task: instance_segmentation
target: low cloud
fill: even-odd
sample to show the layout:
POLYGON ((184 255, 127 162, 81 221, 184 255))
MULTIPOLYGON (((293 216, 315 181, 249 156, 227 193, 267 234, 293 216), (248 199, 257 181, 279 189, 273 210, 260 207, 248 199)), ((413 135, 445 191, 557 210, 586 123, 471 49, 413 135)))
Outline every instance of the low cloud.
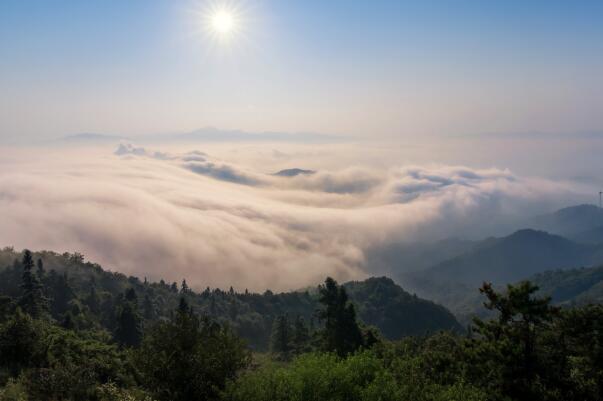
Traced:
POLYGON ((368 250, 393 242, 438 239, 454 236, 470 237, 500 230, 498 223, 563 204, 583 190, 573 184, 516 176, 510 170, 441 166, 412 166, 385 168, 355 166, 341 169, 323 169, 311 166, 315 173, 281 177, 256 165, 241 165, 215 157, 208 151, 163 152, 122 143, 113 156, 106 153, 37 153, 30 163, 6 162, 0 176, 0 244, 41 249, 80 251, 106 268, 153 279, 180 280, 184 278, 198 289, 207 286, 284 290, 314 284, 329 274, 343 280, 360 278, 372 272, 364 257, 368 250))

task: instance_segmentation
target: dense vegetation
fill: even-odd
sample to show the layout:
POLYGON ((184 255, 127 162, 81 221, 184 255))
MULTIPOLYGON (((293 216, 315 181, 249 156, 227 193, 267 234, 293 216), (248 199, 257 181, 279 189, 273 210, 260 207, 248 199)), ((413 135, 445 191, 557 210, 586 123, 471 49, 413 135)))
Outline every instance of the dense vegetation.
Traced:
POLYGON ((603 306, 587 305, 564 310, 552 305, 549 298, 538 297, 538 288, 527 281, 498 292, 488 283, 479 289, 495 319, 475 321, 466 334, 451 331, 402 332, 389 320, 429 319, 412 313, 388 311, 411 296, 382 278, 341 285, 329 278, 313 292, 274 295, 227 292, 218 292, 232 303, 198 302, 204 296, 190 290, 184 281, 179 289, 167 284, 142 282, 103 271, 97 266, 84 263, 80 255, 46 254, 43 260, 27 250, 0 276, 0 400, 174 400, 456 400, 599 400, 603 391, 603 306), (221 314, 233 313, 225 305, 240 307, 239 297, 278 299, 282 312, 271 321, 270 354, 252 354, 245 341, 238 336, 221 314), (377 328, 366 324, 369 318, 404 338, 392 342, 384 338, 377 328), (68 258, 72 263, 63 273, 46 269, 44 260, 51 263, 68 258), (287 303, 291 296, 311 300, 312 313, 304 315, 298 301, 287 303), (157 292, 149 303, 150 293, 145 287, 157 292), (161 307, 157 307, 159 297, 164 297, 161 307), (351 302, 354 296, 364 302, 351 302), (365 313, 364 323, 357 317, 365 313), (81 272, 96 272, 92 277, 81 272))
MULTIPOLYGON (((60 322, 69 311, 73 324, 80 328, 102 328, 112 332, 116 329, 117 312, 128 314, 129 310, 121 311, 124 295, 129 288, 134 291, 143 321, 147 326, 158 320, 169 318, 183 295, 197 313, 209 316, 223 325, 227 324, 255 350, 268 351, 272 325, 277 316, 287 315, 292 321, 300 316, 309 327, 317 324, 314 313, 318 306, 318 295, 315 290, 290 292, 277 294, 269 291, 259 294, 246 291, 238 292, 231 288, 227 291, 207 288, 199 293, 192 291, 184 280, 180 283, 150 282, 121 274, 105 271, 98 265, 84 261, 81 254, 58 254, 51 252, 40 252, 33 255, 33 259, 42 261, 44 271, 40 279, 48 290, 46 296, 53 299, 51 316, 60 322)), ((444 308, 431 302, 416 297, 404 291, 390 279, 379 278, 345 284, 351 299, 358 306, 360 319, 367 324, 377 326, 388 339, 398 339, 406 335, 422 334, 444 330, 462 330, 452 314, 444 308)), ((0 252, 0 293, 14 298, 19 296, 22 276, 21 254, 8 249, 0 252)))

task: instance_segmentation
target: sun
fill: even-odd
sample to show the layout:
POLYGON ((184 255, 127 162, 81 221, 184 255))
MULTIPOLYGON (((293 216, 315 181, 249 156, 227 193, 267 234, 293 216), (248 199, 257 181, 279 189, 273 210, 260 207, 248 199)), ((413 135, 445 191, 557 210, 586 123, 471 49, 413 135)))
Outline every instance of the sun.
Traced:
POLYGON ((194 26, 194 34, 201 34, 207 40, 208 48, 216 49, 221 48, 230 51, 248 39, 244 36, 249 32, 245 29, 249 21, 247 11, 239 0, 203 0, 198 9, 191 10, 191 25, 194 26))
POLYGON ((219 34, 228 34, 234 31, 235 25, 235 19, 232 13, 226 10, 217 10, 211 17, 211 26, 214 31, 219 34))

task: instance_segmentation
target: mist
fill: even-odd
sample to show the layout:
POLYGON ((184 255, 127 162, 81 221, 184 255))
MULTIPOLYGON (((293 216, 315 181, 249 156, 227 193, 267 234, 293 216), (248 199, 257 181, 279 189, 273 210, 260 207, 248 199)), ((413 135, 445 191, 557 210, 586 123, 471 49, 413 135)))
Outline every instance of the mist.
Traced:
POLYGON ((391 148, 353 143, 335 143, 318 146, 290 143, 253 143, 139 144, 124 142, 101 145, 1 148, 0 177, 0 246, 82 252, 88 260, 100 263, 104 268, 155 280, 179 281, 185 278, 193 288, 233 286, 238 289, 263 290, 267 288, 279 290, 293 289, 315 284, 329 275, 341 280, 359 279, 375 273, 366 256, 368 252, 388 244, 434 241, 450 237, 471 238, 505 234, 520 226, 523 218, 588 199, 593 188, 581 182, 518 173, 509 168, 418 162, 391 148), (310 169, 308 173, 282 177, 274 173, 287 168, 310 169))

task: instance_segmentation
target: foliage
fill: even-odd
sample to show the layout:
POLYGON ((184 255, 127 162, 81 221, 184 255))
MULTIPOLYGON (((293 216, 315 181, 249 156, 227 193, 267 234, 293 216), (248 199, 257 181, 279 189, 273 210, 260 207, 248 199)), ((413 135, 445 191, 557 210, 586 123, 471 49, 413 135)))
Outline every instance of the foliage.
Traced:
POLYGON ((23 258, 21 264, 23 269, 21 286, 22 294, 18 302, 20 307, 28 314, 35 318, 43 317, 47 313, 48 301, 44 295, 43 287, 38 276, 34 270, 34 262, 32 254, 28 249, 23 252, 23 258))
POLYGON ((362 334, 356 318, 355 306, 348 299, 347 292, 343 286, 339 286, 336 281, 329 277, 325 281, 324 285, 319 286, 319 301, 323 307, 318 311, 317 315, 324 323, 324 328, 321 332, 322 342, 322 348, 329 352, 335 352, 340 356, 344 356, 357 350, 364 344, 362 334))
POLYGON ((233 401, 340 400, 361 401, 383 400, 381 401, 406 399, 419 401, 426 400, 486 400, 484 393, 474 387, 460 383, 448 386, 440 385, 432 381, 416 382, 406 382, 394 371, 387 368, 383 360, 372 351, 365 350, 343 359, 334 354, 326 353, 305 354, 295 359, 290 365, 283 367, 271 365, 245 375, 235 382, 230 383, 223 396, 224 400, 233 401))
MULTIPOLYGON (((318 326, 314 313, 319 306, 318 295, 315 290, 280 293, 265 292, 261 294, 244 291, 213 289, 195 293, 183 279, 181 288, 165 281, 151 282, 117 273, 105 271, 97 264, 86 262, 81 254, 59 254, 45 251, 32 253, 32 259, 42 261, 45 274, 39 281, 44 285, 49 303, 51 317, 58 322, 71 321, 76 329, 103 329, 115 334, 117 329, 118 315, 123 305, 126 291, 134 291, 142 326, 151 326, 158 321, 169 319, 172 312, 178 305, 180 295, 184 296, 198 314, 210 316, 221 324, 226 324, 247 341, 251 348, 257 351, 267 351, 270 347, 271 332, 274 321, 278 316, 287 315, 293 320, 301 316, 311 332, 318 326)), ((388 278, 374 278, 361 282, 353 282, 344 284, 351 302, 355 305, 359 321, 378 328, 387 339, 399 339, 408 335, 420 335, 449 329, 463 331, 452 314, 445 308, 407 293, 388 278)), ((23 254, 10 249, 0 250, 0 296, 9 296, 16 302, 22 295, 21 286, 23 270, 22 263, 23 254)), ((4 303, 0 299, 0 320, 4 303)))
POLYGON ((176 314, 170 321, 159 323, 149 331, 139 349, 134 352, 134 361, 144 385, 160 400, 173 401, 181 401, 215 399, 228 379, 233 379, 238 371, 248 365, 251 357, 243 342, 226 327, 220 325, 206 318, 197 317, 183 299, 176 314))
POLYGON ((563 309, 555 306, 529 281, 498 291, 489 283, 480 289, 492 319, 477 319, 464 336, 446 316, 447 312, 406 293, 385 277, 341 286, 330 277, 316 290, 281 294, 207 290, 198 295, 183 282, 181 290, 164 282, 153 283, 102 271, 99 266, 84 263, 82 254, 60 256, 42 253, 35 273, 34 255, 27 252, 0 272, 0 400, 164 401, 197 400, 340 400, 495 401, 528 400, 561 401, 569 400, 598 401, 603 393, 603 305, 586 305, 563 309), (259 339, 271 329, 271 355, 258 355, 252 362, 250 350, 236 332, 259 339), (415 334, 392 342, 383 339, 378 326, 392 335, 415 334), (368 316, 361 320, 374 322, 377 327, 366 326, 356 315, 357 310, 368 316), (69 274, 53 269, 59 263, 68 263, 69 274), (407 320, 422 320, 415 327, 407 320), (439 331, 434 328, 446 326, 449 330, 439 331), (428 317, 417 315, 422 310, 428 317))

